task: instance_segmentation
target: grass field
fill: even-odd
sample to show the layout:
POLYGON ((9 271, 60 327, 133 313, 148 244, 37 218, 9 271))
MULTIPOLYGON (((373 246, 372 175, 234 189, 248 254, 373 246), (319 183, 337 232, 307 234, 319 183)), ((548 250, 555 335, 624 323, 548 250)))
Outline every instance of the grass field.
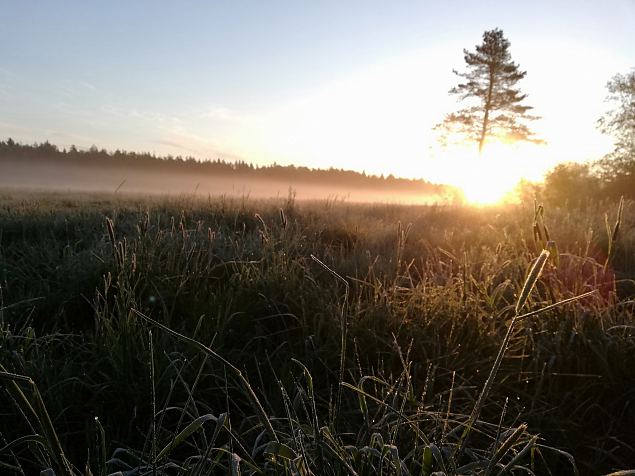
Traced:
POLYGON ((482 209, 453 206, 408 206, 317 201, 140 197, 113 195, 26 194, 4 192, 0 200, 0 474, 33 474, 50 467, 57 474, 319 474, 576 474, 602 474, 635 467, 635 300, 635 205, 627 200, 618 221, 618 203, 600 203, 574 209, 550 203, 541 214, 534 204, 482 209))

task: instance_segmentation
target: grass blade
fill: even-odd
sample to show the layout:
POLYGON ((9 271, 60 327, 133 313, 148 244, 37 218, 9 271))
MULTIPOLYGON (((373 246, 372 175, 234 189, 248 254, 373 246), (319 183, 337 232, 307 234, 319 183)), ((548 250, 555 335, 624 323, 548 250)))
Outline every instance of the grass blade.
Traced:
POLYGON ((158 322, 135 309, 131 310, 144 320, 202 352, 208 355, 228 368, 240 382, 246 392, 249 399, 261 423, 273 440, 279 441, 275 431, 263 407, 248 381, 240 370, 213 350, 196 340, 183 335, 158 322))

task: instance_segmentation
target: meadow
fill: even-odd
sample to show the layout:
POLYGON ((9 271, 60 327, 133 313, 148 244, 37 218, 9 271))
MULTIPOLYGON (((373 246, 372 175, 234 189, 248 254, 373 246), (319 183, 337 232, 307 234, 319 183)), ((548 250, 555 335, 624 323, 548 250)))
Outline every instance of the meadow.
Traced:
POLYGON ((635 468, 635 334, 635 206, 633 202, 523 204, 481 208, 452 205, 357 204, 335 199, 318 201, 264 200, 235 197, 146 197, 117 194, 30 193, 0 192, 0 473, 5 474, 155 474, 423 475, 460 474, 600 474, 635 468))

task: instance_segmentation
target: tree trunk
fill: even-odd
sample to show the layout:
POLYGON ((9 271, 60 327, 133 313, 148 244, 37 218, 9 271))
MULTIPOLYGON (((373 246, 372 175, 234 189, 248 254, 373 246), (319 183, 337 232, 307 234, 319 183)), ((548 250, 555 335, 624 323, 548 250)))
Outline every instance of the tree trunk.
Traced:
POLYGON ((485 141, 487 128, 489 119, 489 109, 486 105, 484 116, 481 134, 479 141, 479 155, 481 155, 483 150, 485 141))
POLYGON ((479 141, 479 155, 481 155, 484 147, 486 136, 487 138, 487 131, 489 123, 489 115, 491 107, 491 102, 493 89, 494 79, 494 73, 492 70, 492 66, 490 66, 489 80, 487 97, 484 108, 484 116, 483 120, 481 133, 479 141))

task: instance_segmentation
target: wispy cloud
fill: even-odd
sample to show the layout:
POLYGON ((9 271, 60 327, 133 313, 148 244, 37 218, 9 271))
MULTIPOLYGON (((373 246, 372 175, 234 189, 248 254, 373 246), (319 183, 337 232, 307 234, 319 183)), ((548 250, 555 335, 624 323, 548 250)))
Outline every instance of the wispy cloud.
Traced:
POLYGON ((98 91, 98 87, 88 81, 80 80, 76 82, 77 86, 83 89, 90 91, 98 91))
POLYGON ((0 100, 6 100, 11 98, 11 95, 7 86, 1 83, 0 84, 0 100))
POLYGON ((240 111, 224 106, 213 105, 201 113, 199 117, 210 119, 216 121, 220 121, 234 123, 244 123, 258 121, 258 116, 240 111))
POLYGON ((161 146, 157 152, 184 155, 190 155, 200 158, 221 158, 229 160, 245 160, 245 154, 241 147, 242 143, 235 137, 231 137, 236 131, 236 126, 242 131, 249 128, 257 119, 256 115, 246 114, 225 106, 215 106, 203 109, 184 110, 173 113, 162 112, 140 108, 128 108, 109 106, 104 109, 104 113, 125 122, 131 123, 131 127, 139 129, 139 137, 146 137, 148 147, 161 146))
POLYGON ((155 140, 154 143, 162 146, 162 152, 167 153, 171 153, 191 155, 201 159, 211 159, 220 158, 231 161, 242 160, 243 157, 229 148, 191 133, 171 131, 166 133, 161 137, 155 140))
POLYGON ((21 142, 31 143, 32 142, 38 142, 48 140, 54 143, 60 147, 69 147, 72 145, 83 146, 87 147, 92 144, 96 144, 101 142, 95 138, 91 136, 48 128, 42 128, 37 126, 31 127, 26 127, 19 124, 4 121, 0 123, 0 140, 10 137, 21 142))
POLYGON ((44 135, 51 138, 56 144, 62 147, 67 147, 71 145, 84 144, 95 144, 99 142, 95 137, 88 136, 83 134, 71 133, 65 131, 53 130, 47 130, 44 135))
POLYGON ((29 128, 13 123, 8 122, 0 121, 0 136, 8 136, 12 134, 16 134, 25 135, 33 133, 33 129, 29 128))
POLYGON ((201 152, 196 149, 189 146, 188 144, 180 142, 176 140, 167 139, 159 139, 155 141, 155 143, 161 145, 165 146, 191 154, 197 154, 201 152))

